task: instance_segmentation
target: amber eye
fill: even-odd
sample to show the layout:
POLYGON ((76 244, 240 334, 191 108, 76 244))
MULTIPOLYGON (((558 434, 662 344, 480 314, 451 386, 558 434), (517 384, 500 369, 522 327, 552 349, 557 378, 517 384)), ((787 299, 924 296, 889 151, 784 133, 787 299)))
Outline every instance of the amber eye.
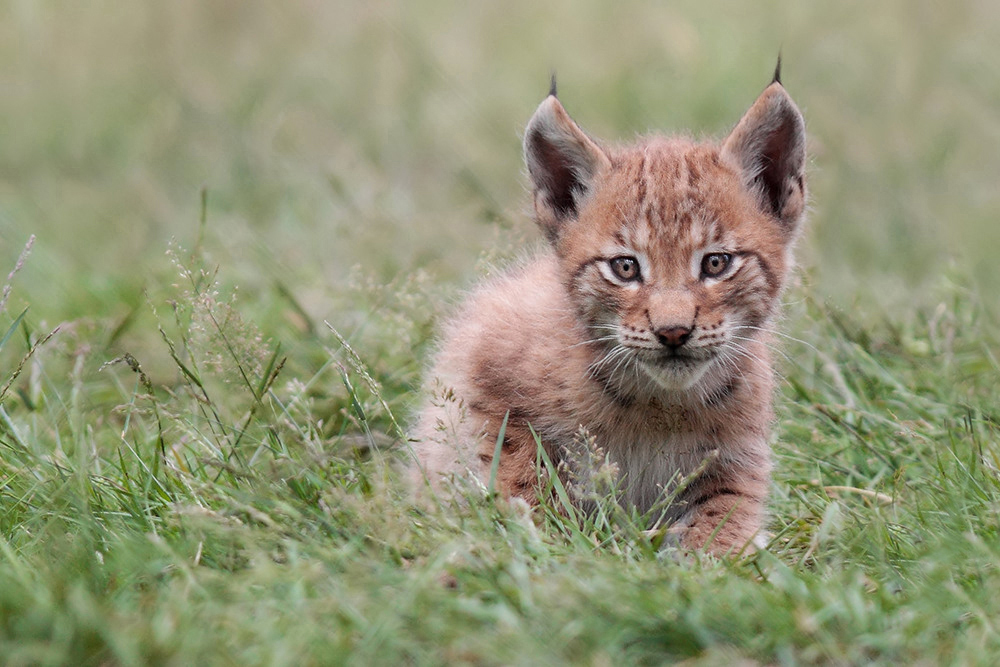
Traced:
POLYGON ((610 260, 609 264, 612 271, 620 280, 627 282, 636 281, 640 279, 640 274, 638 261, 634 258, 625 256, 626 257, 618 257, 610 260))
POLYGON ((703 277, 716 277, 724 273, 731 263, 732 255, 727 253, 711 253, 705 255, 702 261, 701 270, 703 277))

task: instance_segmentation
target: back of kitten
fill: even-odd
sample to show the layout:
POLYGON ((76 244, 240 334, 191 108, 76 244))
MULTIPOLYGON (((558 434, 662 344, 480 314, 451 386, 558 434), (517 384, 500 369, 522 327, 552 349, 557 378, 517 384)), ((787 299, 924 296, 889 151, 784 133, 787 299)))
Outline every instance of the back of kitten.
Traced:
POLYGON ((769 436, 774 385, 770 338, 805 202, 805 138, 803 117, 783 88, 778 74, 720 146, 654 136, 620 148, 598 145, 568 115, 553 90, 532 117, 524 138, 525 155, 533 187, 535 217, 550 245, 531 259, 476 288, 447 326, 431 373, 436 394, 422 410, 416 430, 414 476, 437 488, 447 478, 488 481, 500 425, 507 420, 495 481, 502 494, 537 503, 536 433, 554 461, 570 449, 582 426, 619 468, 622 501, 649 512, 670 496, 678 480, 698 471, 665 511, 685 546, 722 553, 745 545, 761 528, 770 472, 769 436))

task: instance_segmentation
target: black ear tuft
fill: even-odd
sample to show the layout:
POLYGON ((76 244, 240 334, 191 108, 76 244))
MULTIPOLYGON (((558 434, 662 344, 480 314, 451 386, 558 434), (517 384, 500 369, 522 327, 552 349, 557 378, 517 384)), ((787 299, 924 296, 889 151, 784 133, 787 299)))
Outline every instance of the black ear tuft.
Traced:
POLYGON ((781 73, 782 57, 780 49, 777 59, 777 61, 773 76, 772 83, 776 83, 781 84, 781 73))
POLYGON ((557 97, 557 88, 556 75, 554 70, 551 75, 551 80, 550 85, 549 96, 557 97))

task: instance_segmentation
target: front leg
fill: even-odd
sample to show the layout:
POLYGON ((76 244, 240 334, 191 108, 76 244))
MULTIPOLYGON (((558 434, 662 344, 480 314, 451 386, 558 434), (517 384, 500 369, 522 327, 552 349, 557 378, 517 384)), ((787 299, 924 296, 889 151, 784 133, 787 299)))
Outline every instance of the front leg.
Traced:
POLYGON ((764 515, 764 504, 768 488, 768 473, 716 470, 708 471, 683 492, 678 500, 682 507, 682 516, 676 525, 680 533, 680 544, 687 549, 703 549, 715 555, 741 552, 761 531, 764 515))
MULTIPOLYGON (((496 476, 496 489, 504 498, 519 498, 535 507, 538 503, 539 476, 536 464, 537 458, 537 443, 526 422, 522 419, 510 419, 505 429, 496 476)), ((498 428, 495 430, 487 428, 487 436, 482 439, 478 452, 480 467, 477 475, 484 484, 489 483, 496 446, 498 428)), ((489 422, 498 426, 504 420, 493 415, 489 422)))

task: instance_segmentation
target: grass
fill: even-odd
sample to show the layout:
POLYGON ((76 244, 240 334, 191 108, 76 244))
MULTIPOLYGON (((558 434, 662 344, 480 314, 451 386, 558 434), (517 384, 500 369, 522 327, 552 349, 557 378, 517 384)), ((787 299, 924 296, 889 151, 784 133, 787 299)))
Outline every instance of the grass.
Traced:
POLYGON ((639 3, 476 6, 436 3, 80 5, 8 3, 0 8, 0 119, 0 401, 0 656, 5 664, 615 663, 991 664, 1000 650, 1000 415, 995 261, 1000 88, 992 75, 1000 13, 985 3, 917 4, 898 1, 872 5, 763 3, 725 12, 702 2, 653 7, 639 3), (651 128, 720 134, 765 85, 779 45, 785 54, 784 79, 810 124, 812 215, 800 249, 801 280, 788 292, 769 548, 739 563, 668 553, 625 511, 572 522, 554 506, 534 517, 492 500, 430 510, 414 508, 399 484, 405 432, 436 325, 462 286, 538 239, 527 218, 517 135, 557 69, 563 101, 599 137, 628 137, 651 128))

